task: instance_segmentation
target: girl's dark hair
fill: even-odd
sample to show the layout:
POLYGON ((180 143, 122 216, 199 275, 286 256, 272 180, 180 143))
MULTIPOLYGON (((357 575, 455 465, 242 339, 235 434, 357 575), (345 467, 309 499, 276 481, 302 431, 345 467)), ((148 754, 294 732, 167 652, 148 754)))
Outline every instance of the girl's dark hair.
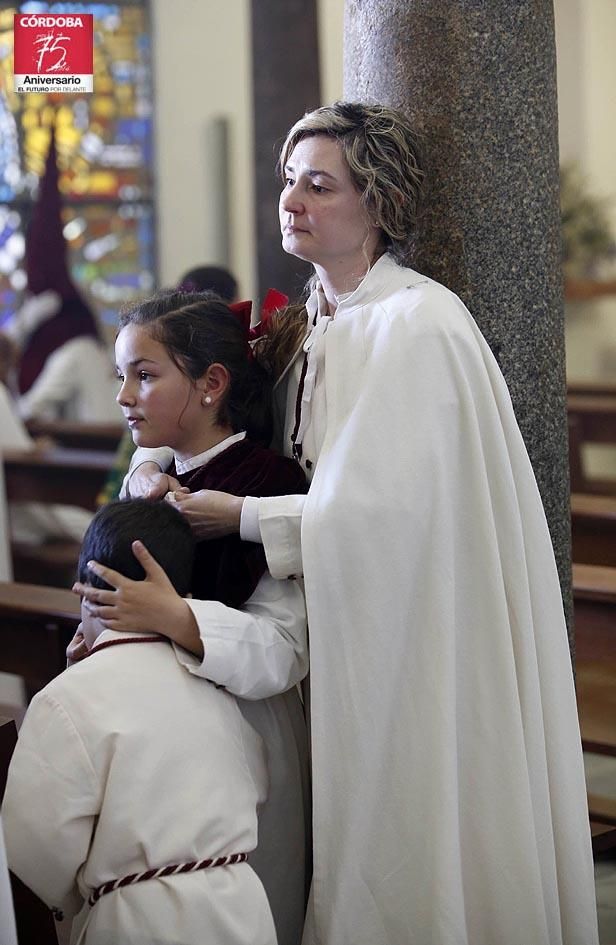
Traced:
POLYGON ((253 360, 248 341, 248 330, 223 301, 212 293, 192 293, 171 291, 160 293, 122 312, 119 321, 120 330, 128 325, 137 325, 146 328, 152 338, 164 346, 172 360, 183 374, 195 382, 215 363, 223 365, 229 373, 230 383, 226 396, 220 404, 216 420, 219 425, 230 426, 234 432, 246 431, 251 440, 267 445, 271 442, 272 432, 271 380, 264 368, 253 360))
POLYGON ((132 551, 132 542, 139 539, 163 569, 177 592, 182 596, 190 592, 195 546, 195 541, 188 522, 169 502, 135 499, 111 502, 99 509, 85 533, 78 563, 78 581, 105 589, 109 587, 104 580, 88 569, 88 561, 95 560, 134 580, 143 580, 145 573, 132 551))

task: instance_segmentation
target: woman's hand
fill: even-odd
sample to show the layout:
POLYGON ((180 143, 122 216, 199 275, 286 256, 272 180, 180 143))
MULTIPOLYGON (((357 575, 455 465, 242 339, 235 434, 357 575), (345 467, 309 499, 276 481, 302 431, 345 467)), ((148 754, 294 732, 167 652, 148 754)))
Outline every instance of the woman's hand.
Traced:
POLYGON ((94 561, 89 562, 87 567, 115 589, 105 590, 77 582, 73 586, 73 591, 83 596, 88 612, 100 619, 108 629, 126 631, 157 632, 167 637, 199 657, 203 658, 203 647, 196 622, 186 601, 178 595, 164 571, 139 540, 132 543, 133 553, 144 569, 147 577, 141 581, 134 581, 94 561))
POLYGON ((67 661, 67 667, 71 666, 85 658, 90 652, 85 640, 84 636, 80 628, 81 624, 68 646, 66 651, 67 661))
POLYGON ((200 540, 216 538, 239 532, 241 513, 244 498, 212 490, 201 490, 191 493, 182 491, 173 492, 166 496, 167 500, 176 504, 178 508, 187 519, 196 538, 200 540))
POLYGON ((139 465, 130 476, 128 483, 128 494, 130 498, 144 498, 153 500, 162 498, 170 491, 184 491, 178 480, 161 471, 160 467, 154 462, 148 461, 139 465))

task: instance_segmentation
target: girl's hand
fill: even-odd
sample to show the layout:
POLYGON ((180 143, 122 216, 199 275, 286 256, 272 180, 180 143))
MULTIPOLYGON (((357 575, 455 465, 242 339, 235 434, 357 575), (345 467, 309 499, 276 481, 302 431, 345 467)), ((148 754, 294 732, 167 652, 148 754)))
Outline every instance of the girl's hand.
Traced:
POLYGON ((131 475, 128 482, 128 494, 130 498, 145 498, 154 500, 162 498, 170 491, 183 490, 177 479, 162 472, 156 463, 148 461, 139 465, 131 475))
POLYGON ((83 597, 88 611, 110 629, 121 631, 155 632, 164 635, 199 657, 203 658, 203 647, 196 622, 186 601, 177 594, 166 574, 140 541, 135 541, 132 545, 133 553, 144 569, 146 576, 144 580, 134 581, 94 561, 89 562, 87 567, 115 589, 107 590, 76 582, 72 590, 83 597))
POLYGON ((67 648, 66 654, 67 658, 67 667, 71 666, 85 658, 90 653, 84 637, 84 635, 79 627, 67 648))
POLYGON ((201 490, 191 493, 176 490, 165 497, 168 501, 176 503, 178 508, 187 519, 196 538, 200 540, 216 538, 239 532, 242 506, 244 499, 227 493, 210 490, 201 490))

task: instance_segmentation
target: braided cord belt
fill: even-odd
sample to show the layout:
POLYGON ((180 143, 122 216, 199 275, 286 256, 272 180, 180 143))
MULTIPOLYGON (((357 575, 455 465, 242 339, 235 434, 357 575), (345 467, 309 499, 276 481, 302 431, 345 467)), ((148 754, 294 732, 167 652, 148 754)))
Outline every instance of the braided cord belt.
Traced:
POLYGON ((248 857, 246 852, 232 855, 181 864, 171 865, 157 869, 153 869, 140 873, 131 874, 117 880, 108 881, 93 890, 87 901, 91 907, 103 896, 120 888, 150 880, 212 868, 245 862, 248 857))

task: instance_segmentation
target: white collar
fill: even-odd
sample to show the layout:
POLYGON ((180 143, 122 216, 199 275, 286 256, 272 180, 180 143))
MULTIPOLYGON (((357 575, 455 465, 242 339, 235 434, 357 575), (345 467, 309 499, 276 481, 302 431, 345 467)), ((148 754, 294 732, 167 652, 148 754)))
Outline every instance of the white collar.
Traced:
MULTIPOLYGON (((384 253, 369 270, 355 290, 350 293, 340 295, 335 318, 345 315, 348 311, 367 304, 392 288, 392 278, 416 284, 426 281, 426 277, 417 272, 399 265, 389 253, 384 253)), ((289 362, 274 385, 274 390, 279 386, 303 351, 305 342, 310 333, 315 316, 317 323, 327 312, 322 285, 319 281, 306 302, 308 321, 306 332, 289 362)))
POLYGON ((209 449, 183 461, 175 460, 176 471, 178 475, 181 475, 205 465, 209 462, 216 456, 232 445, 246 438, 246 432, 242 431, 226 438, 222 441, 209 449))
MULTIPOLYGON (((340 294, 337 298, 336 317, 341 309, 348 306, 354 307, 365 304, 373 299, 385 288, 389 286, 392 269, 397 273, 401 269, 390 254, 384 253, 366 273, 357 287, 352 291, 340 294)), ((314 322, 316 316, 316 322, 328 312, 327 304, 321 283, 317 283, 306 303, 310 328, 314 322)))

